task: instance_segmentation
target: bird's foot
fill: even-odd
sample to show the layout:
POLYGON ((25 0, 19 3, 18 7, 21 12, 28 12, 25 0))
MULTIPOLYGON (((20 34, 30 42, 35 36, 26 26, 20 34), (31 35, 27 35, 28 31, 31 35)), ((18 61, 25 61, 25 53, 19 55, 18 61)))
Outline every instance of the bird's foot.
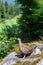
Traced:
POLYGON ((23 59, 27 58, 26 57, 26 55, 24 55, 23 59))

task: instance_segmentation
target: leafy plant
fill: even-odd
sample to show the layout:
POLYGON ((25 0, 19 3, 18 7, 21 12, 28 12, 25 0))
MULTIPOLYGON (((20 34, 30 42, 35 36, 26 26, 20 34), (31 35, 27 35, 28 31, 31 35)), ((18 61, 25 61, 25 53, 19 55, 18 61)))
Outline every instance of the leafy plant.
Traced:
POLYGON ((10 37, 16 37, 17 31, 17 26, 16 25, 12 25, 12 27, 11 27, 7 25, 6 25, 3 30, 3 34, 7 36, 8 39, 10 39, 10 37))
POLYGON ((10 42, 8 43, 9 42, 5 43, 3 41, 0 45, 0 58, 1 58, 5 57, 8 53, 13 47, 10 42))

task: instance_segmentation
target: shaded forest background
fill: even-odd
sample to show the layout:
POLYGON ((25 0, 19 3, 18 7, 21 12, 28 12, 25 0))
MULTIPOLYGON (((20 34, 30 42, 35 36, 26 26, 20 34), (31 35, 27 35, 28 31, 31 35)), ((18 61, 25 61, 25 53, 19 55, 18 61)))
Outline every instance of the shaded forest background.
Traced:
POLYGON ((4 0, 0 0, 0 19, 5 19, 14 17, 14 16, 19 14, 20 12, 20 7, 18 3, 15 3, 15 0, 14 3, 10 3, 10 5, 7 0, 4 2, 2 1, 4 0))
MULTIPOLYGON (((20 37, 31 40, 32 39, 37 38, 43 36, 43 9, 38 2, 37 4, 37 1, 31 0, 30 1, 28 0, 27 1, 23 0, 19 1, 19 0, 13 2, 15 3, 10 3, 10 5, 7 1, 3 2, 4 1, 0 0, 0 20, 2 20, 2 21, 6 19, 13 18, 13 17, 18 15, 21 14, 22 15, 20 19, 18 20, 19 28, 18 26, 19 30, 18 32, 20 37), (18 1, 18 2, 17 3, 17 1, 18 1), (20 32, 20 33, 19 34, 19 32, 20 32)), ((15 28, 16 28, 16 27, 15 26, 15 28)), ((10 33, 9 32, 9 34, 10 34, 10 33)))
POLYGON ((19 0, 18 1, 21 5, 22 3, 21 7, 22 13, 22 17, 20 18, 18 23, 21 25, 19 26, 21 30, 22 33, 21 33, 25 39, 26 41, 26 38, 30 40, 36 39, 37 38, 41 38, 42 35, 43 37, 43 7, 42 9, 43 5, 42 6, 40 5, 39 4, 37 1, 33 0, 26 0, 28 1, 22 0, 21 1, 19 0))

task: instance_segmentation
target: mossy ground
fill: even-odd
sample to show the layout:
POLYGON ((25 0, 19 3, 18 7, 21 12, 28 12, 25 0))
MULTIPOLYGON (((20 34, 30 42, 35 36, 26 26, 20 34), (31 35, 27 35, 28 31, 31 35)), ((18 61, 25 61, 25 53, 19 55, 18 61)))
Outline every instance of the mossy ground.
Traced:
POLYGON ((41 59, 41 58, 43 58, 43 53, 40 54, 29 56, 29 58, 38 58, 38 59, 32 62, 26 61, 25 62, 17 61, 16 64, 12 64, 15 65, 36 65, 41 59), (39 56, 40 57, 41 57, 40 59, 39 56))
MULTIPOLYGON (((18 60, 19 61, 15 62, 17 63, 12 65, 35 65, 41 60, 39 59, 32 62, 32 63, 28 61, 22 62, 18 60)), ((10 52, 8 54, 15 51, 17 54, 21 54, 20 50, 19 49, 19 44, 16 44, 12 50, 10 50, 10 52)), ((28 56, 25 58, 39 58, 39 57, 43 58, 43 51, 42 53, 35 55, 28 56)), ((30 44, 34 42, 32 42, 28 43, 24 43, 28 46, 32 45, 30 44)), ((43 45, 43 41, 39 41, 37 42, 42 42, 41 45, 42 43, 43 45)), ((2 60, 3 59, 0 59, 0 63, 2 60)), ((43 49, 43 48, 41 49, 42 51, 43 49)))
POLYGON ((43 59, 43 51, 42 53, 34 55, 29 56, 29 58, 35 58, 42 57, 43 59))
MULTIPOLYGON (((19 54, 21 53, 19 49, 19 44, 14 45, 16 46, 11 50, 11 52, 15 52, 14 51, 19 54)), ((33 42, 25 43, 25 45, 30 46, 34 44, 32 43, 38 42, 36 41, 33 42)), ((43 44, 43 41, 38 41, 40 43, 43 44)), ((43 48, 40 49, 43 50, 43 48)), ((42 52, 42 54, 43 54, 43 53, 42 52)))
MULTIPOLYGON (((10 51, 13 52, 15 51, 18 55, 19 54, 21 53, 19 49, 19 44, 15 45, 15 47, 10 51)), ((30 46, 34 44, 31 43, 25 43, 26 46, 30 46)))
POLYGON ((4 60, 2 59, 0 59, 0 62, 4 60))
MULTIPOLYGON (((17 61, 16 64, 12 64, 15 65, 35 65, 42 59, 38 59, 32 62, 26 61, 25 62, 17 61)), ((29 56, 26 58, 39 58, 39 57, 43 58, 43 51, 42 53, 34 55, 29 56)), ((19 55, 21 53, 19 49, 19 46, 18 43, 12 51, 14 51, 18 53, 19 55)), ((43 44, 43 41, 37 41, 42 44, 43 44)), ((26 45, 30 45, 32 44, 26 43, 26 45)), ((43 48, 41 49, 42 51, 43 49, 43 48)), ((32 43, 34 42, 29 42, 32 43)))
POLYGON ((12 64, 15 65, 35 65, 42 59, 38 59, 32 62, 27 61, 23 62, 17 61, 16 64, 12 64))

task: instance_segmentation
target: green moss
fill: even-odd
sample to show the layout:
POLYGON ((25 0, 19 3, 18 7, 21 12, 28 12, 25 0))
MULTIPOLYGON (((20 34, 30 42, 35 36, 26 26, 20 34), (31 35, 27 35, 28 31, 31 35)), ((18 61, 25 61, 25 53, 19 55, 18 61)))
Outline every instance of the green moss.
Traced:
POLYGON ((17 61, 16 64, 12 64, 15 65, 30 65, 30 62, 28 61, 23 62, 17 61))
MULTIPOLYGON (((19 44, 15 44, 17 45, 10 51, 13 52, 15 51, 18 55, 19 54, 21 53, 19 48, 19 44)), ((32 46, 34 44, 29 43, 25 43, 26 46, 32 46)))
POLYGON ((22 65, 30 65, 30 62, 29 61, 25 61, 25 63, 24 61, 22 65))
POLYGON ((0 63, 2 60, 4 59, 0 59, 0 63))
POLYGON ((41 41, 37 41, 42 44, 43 44, 43 41, 39 40, 41 41))
POLYGON ((15 65, 22 65, 22 62, 18 61, 17 60, 16 64, 12 64, 15 65))
POLYGON ((40 50, 42 51, 43 50, 43 46, 40 50))
POLYGON ((35 65, 41 60, 39 59, 34 61, 29 65, 35 65))
POLYGON ((15 52, 14 51, 18 54, 20 54, 21 53, 19 49, 19 45, 18 44, 16 45, 15 46, 11 51, 11 52, 15 52))
POLYGON ((36 60, 32 62, 27 61, 23 62, 17 61, 16 64, 12 64, 15 65, 35 65, 41 60, 39 59, 37 60, 36 60))
POLYGON ((42 53, 34 55, 28 56, 30 58, 35 58, 42 57, 43 59, 43 51, 42 53))

